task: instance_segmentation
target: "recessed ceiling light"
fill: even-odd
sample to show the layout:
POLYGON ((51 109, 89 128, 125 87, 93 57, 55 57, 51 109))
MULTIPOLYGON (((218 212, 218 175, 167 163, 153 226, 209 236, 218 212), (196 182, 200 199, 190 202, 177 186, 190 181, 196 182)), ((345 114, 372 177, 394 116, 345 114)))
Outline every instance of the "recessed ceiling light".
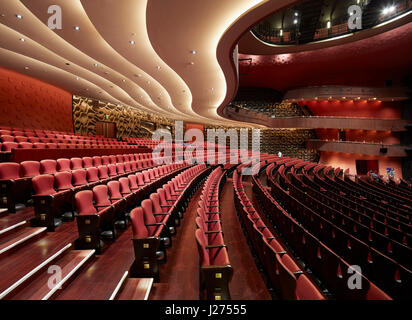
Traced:
POLYGON ((124 79, 122 79, 122 82, 126 82, 126 80, 124 79))
POLYGON ((74 30, 79 31, 80 29, 80 27, 78 26, 74 26, 74 30))
POLYGON ((22 15, 18 14, 16 14, 16 16, 18 19, 22 19, 24 17, 22 15))
POLYGON ((194 62, 192 61, 191 60, 190 65, 194 65, 194 62))
POLYGON ((196 54, 197 53, 196 50, 191 50, 191 52, 190 50, 191 54, 196 54))
POLYGON ((22 42, 24 42, 26 40, 23 38, 18 39, 22 42))
POLYGON ((298 20, 296 19, 294 19, 293 23, 296 24, 298 23, 298 20))
POLYGON ((137 77, 141 77, 141 74, 136 74, 133 76, 137 77))
POLYGON ((156 66, 156 69, 159 70, 162 68, 160 66, 156 66))
POLYGON ((68 66, 71 64, 67 62, 65 64, 68 66))
POLYGON ((130 40, 129 43, 133 45, 135 44, 135 41, 134 40, 130 40))
POLYGON ((1 17, 5 17, 5 14, 3 13, 0 14, 1 17))
POLYGON ((150 84, 150 81, 147 81, 148 84, 150 84))
POLYGON ((76 77, 76 80, 80 80, 80 78, 78 77, 76 77))
POLYGON ((98 67, 98 64, 96 63, 92 64, 95 66, 93 67, 98 67))
POLYGON ((24 69, 27 70, 30 68, 27 66, 25 66, 24 69))

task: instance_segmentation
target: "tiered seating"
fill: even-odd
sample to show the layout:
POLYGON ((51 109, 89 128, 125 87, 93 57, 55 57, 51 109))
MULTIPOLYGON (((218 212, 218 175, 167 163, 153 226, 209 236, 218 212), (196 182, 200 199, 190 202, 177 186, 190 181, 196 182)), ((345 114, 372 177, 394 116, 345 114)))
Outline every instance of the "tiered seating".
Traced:
POLYGON ((76 207, 78 210, 77 221, 79 237, 76 241, 76 247, 83 249, 94 249, 101 250, 101 236, 104 231, 111 231, 112 239, 116 237, 114 226, 115 222, 122 222, 123 226, 127 225, 127 216, 130 209, 136 207, 141 199, 152 189, 171 178, 174 175, 187 166, 183 164, 172 164, 166 165, 133 174, 129 174, 127 178, 118 178, 107 183, 95 186, 92 190, 86 190, 78 192, 75 196, 76 207), (153 173, 156 172, 162 172, 156 177, 153 173), (136 186, 136 181, 141 180, 141 184, 136 186))
MULTIPOLYGON (((0 132, 1 151, 6 152, 10 152, 14 149, 22 148, 26 149, 30 149, 34 148, 39 149, 63 149, 94 148, 119 148, 117 147, 132 148, 124 141, 119 141, 113 138, 106 138, 102 136, 94 135, 80 135, 67 132, 60 132, 48 130, 37 130, 13 128, 8 128, 4 127, 0 132)), ((151 140, 145 138, 146 143, 149 144, 151 140)))
MULTIPOLYGON (((304 183, 298 181, 291 173, 287 173, 288 168, 282 165, 278 168, 275 176, 269 181, 273 193, 299 222, 335 252, 349 263, 360 266, 363 274, 394 298, 406 297, 412 278, 410 257, 409 236, 403 229, 396 231, 389 226, 382 225, 376 218, 378 212, 368 218, 359 210, 360 206, 350 210, 338 201, 325 197, 330 194, 330 188, 343 199, 358 200, 367 208, 372 199, 366 190, 361 190, 355 182, 351 183, 352 188, 339 189, 341 179, 337 177, 333 180, 327 175, 333 175, 336 171, 330 167, 314 168, 314 182, 318 183, 317 196, 313 197, 315 193, 304 183), (363 199, 359 199, 357 192, 366 195, 363 199), (362 202, 369 197, 368 202, 362 202), (276 180, 282 181, 280 185, 276 180)), ((396 207, 394 202, 390 205, 400 211, 402 205, 396 207)), ((382 194, 387 200, 390 196, 382 194)), ((341 170, 337 170, 338 175, 341 170)))
MULTIPOLYGON (((341 299, 358 299, 363 300, 389 299, 391 298, 367 278, 362 269, 362 273, 358 273, 356 268, 352 267, 349 262, 331 247, 318 238, 319 233, 311 233, 311 229, 306 229, 304 225, 301 225, 299 219, 295 220, 294 216, 290 216, 283 208, 279 202, 271 195, 270 190, 276 187, 281 189, 279 185, 272 175, 272 171, 276 168, 277 164, 270 164, 266 170, 271 187, 271 189, 266 189, 257 178, 253 178, 253 189, 266 213, 268 217, 287 241, 290 247, 307 263, 307 267, 315 274, 335 297, 341 299), (355 274, 361 279, 362 287, 357 289, 350 289, 348 286, 349 277, 353 276, 355 274)), ((337 237, 338 233, 332 233, 333 236, 337 237)), ((342 242, 340 246, 345 246, 342 242)))
POLYGON ((200 285, 200 298, 210 300, 226 300, 230 299, 229 284, 233 274, 233 270, 230 264, 228 253, 223 237, 221 225, 219 205, 219 195, 226 178, 225 171, 219 166, 211 174, 204 185, 197 212, 198 216, 196 220, 197 229, 195 235, 199 253, 199 261, 200 267, 199 271, 200 285))
POLYGON ((166 248, 171 246, 172 235, 176 233, 176 228, 183 217, 183 213, 188 205, 189 200, 198 187, 199 183, 209 171, 205 164, 201 164, 187 169, 157 190, 157 192, 151 194, 149 199, 142 200, 141 207, 133 209, 130 214, 132 222, 133 234, 133 241, 135 256, 135 260, 130 269, 130 275, 133 277, 154 277, 157 282, 159 279, 159 273, 158 266, 159 262, 165 262, 167 257, 166 252, 166 248))
MULTIPOLYGON (((10 214, 16 212, 16 202, 26 203, 30 198, 32 190, 32 179, 37 176, 47 174, 55 175, 60 172, 69 171, 72 173, 73 187, 77 187, 83 185, 93 186, 93 184, 106 179, 110 180, 112 178, 104 175, 105 167, 111 164, 116 164, 117 168, 111 168, 113 171, 112 177, 122 173, 124 175, 129 172, 141 170, 153 166, 152 156, 150 152, 146 154, 133 154, 112 156, 94 157, 93 159, 89 157, 79 158, 53 160, 49 159, 39 161, 24 161, 20 163, 0 163, 0 185, 1 207, 7 207, 10 214), (89 168, 96 167, 102 175, 97 179, 95 170, 89 168)), ((53 187, 58 183, 53 182, 53 187)))
MULTIPOLYGON (((245 231, 246 235, 251 242, 253 248, 270 281, 271 285, 283 300, 323 300, 325 298, 320 289, 313 283, 304 270, 297 261, 281 242, 278 236, 275 237, 261 218, 259 213, 249 199, 245 192, 242 181, 241 168, 241 165, 233 174, 234 196, 236 209, 245 231)), ((261 183, 257 179, 254 183, 261 183)))

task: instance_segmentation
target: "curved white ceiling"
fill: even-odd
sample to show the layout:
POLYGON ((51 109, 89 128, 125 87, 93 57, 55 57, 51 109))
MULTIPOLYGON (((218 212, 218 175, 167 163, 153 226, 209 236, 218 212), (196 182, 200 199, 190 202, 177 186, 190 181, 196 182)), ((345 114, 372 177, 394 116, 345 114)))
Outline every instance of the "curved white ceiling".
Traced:
POLYGON ((118 104, 123 104, 170 118, 202 123, 246 125, 221 118, 217 113, 217 109, 233 97, 237 84, 233 61, 232 51, 237 39, 256 21, 268 14, 268 8, 271 12, 297 1, 291 0, 125 0, 118 1, 111 0, 2 0, 0 4, 0 66, 52 83, 72 93, 118 104), (62 10, 62 29, 50 30, 46 24, 51 15, 47 12, 50 5, 59 5, 62 10), (15 15, 22 15, 21 20, 15 15), (219 51, 218 46, 225 49, 219 51), (228 33, 229 29, 236 32, 228 33))

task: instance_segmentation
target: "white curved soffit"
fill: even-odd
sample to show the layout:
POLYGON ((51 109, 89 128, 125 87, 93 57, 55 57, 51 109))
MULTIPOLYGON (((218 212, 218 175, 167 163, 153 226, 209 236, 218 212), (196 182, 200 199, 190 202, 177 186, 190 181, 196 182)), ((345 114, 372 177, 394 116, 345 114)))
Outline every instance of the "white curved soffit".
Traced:
POLYGON ((276 11, 297 1, 290 0, 172 0, 121 0, 49 0, 2 0, 0 4, 0 23, 7 27, 1 28, 9 39, 1 44, 5 50, 2 54, 5 60, 9 52, 9 59, 14 59, 13 52, 24 57, 12 62, 2 61, 2 66, 27 74, 54 84, 63 84, 63 88, 76 94, 86 82, 90 85, 89 92, 83 94, 100 100, 132 106, 175 119, 224 125, 241 123, 224 119, 218 116, 216 109, 231 99, 235 94, 238 79, 235 73, 232 52, 234 44, 248 28, 270 12, 276 11), (63 25, 61 30, 52 30, 47 27, 49 16, 46 9, 51 5, 60 5, 63 15, 63 25), (30 40, 25 43, 13 38, 20 34, 30 40), (32 73, 23 66, 32 61, 32 73), (42 68, 45 72, 40 76, 33 71, 42 68), (22 19, 17 19, 16 14, 22 14, 22 19))

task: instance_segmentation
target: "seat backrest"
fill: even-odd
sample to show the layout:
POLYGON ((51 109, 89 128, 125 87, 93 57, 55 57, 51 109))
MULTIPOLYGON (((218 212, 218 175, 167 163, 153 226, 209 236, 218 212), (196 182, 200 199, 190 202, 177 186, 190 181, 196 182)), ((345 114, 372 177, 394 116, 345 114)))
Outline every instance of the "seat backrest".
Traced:
POLYGON ((57 172, 57 164, 56 160, 50 159, 40 160, 41 170, 42 174, 53 174, 57 172))
POLYGON ((83 162, 83 168, 88 168, 93 166, 93 159, 90 157, 84 157, 82 158, 83 162))
POLYGON ((83 160, 81 158, 75 157, 73 158, 71 158, 71 164, 72 170, 80 169, 83 168, 83 160))
POLYGON ((33 177, 39 175, 40 175, 40 162, 36 161, 23 161, 25 162, 21 162, 20 165, 22 172, 23 177, 33 177))
POLYGON ((101 179, 105 179, 109 178, 108 171, 108 167, 105 165, 103 165, 98 167, 99 177, 101 179))
POLYGON ((116 169, 118 174, 124 174, 125 172, 124 167, 124 163, 117 163, 116 165, 116 169))
POLYGON ((55 143, 46 143, 46 149, 57 149, 57 144, 55 143))
POLYGON ((21 171, 20 164, 12 162, 6 162, 4 163, 0 163, 0 180, 4 180, 17 179, 21 177, 21 171))
POLYGON ((61 172, 62 171, 70 171, 71 169, 71 163, 70 159, 64 158, 59 158, 61 159, 57 159, 57 171, 61 172))
POLYGON ((105 185, 98 185, 93 188, 93 196, 95 201, 95 205, 98 206, 110 206, 111 204, 108 194, 108 187, 105 185))
POLYGON ((23 142, 27 142, 28 140, 28 138, 24 136, 15 136, 15 142, 19 143, 23 142))
POLYGON ((87 177, 87 171, 84 169, 78 169, 73 171, 72 170, 73 178, 73 185, 76 186, 81 186, 86 185, 88 184, 87 177))
POLYGON ((120 190, 122 194, 126 194, 131 193, 129 182, 129 179, 125 177, 123 177, 119 179, 120 186, 120 190))
POLYGON ((117 172, 116 168, 117 169, 115 164, 110 164, 106 167, 108 168, 108 173, 110 177, 117 176, 117 172))
POLYGON ((110 160, 109 156, 102 156, 101 159, 102 159, 102 163, 103 165, 107 165, 110 164, 110 160))
MULTIPOLYGON (((154 213, 153 210, 152 202, 150 199, 146 199, 141 202, 141 206, 143 210, 144 214, 144 218, 145 224, 152 224, 157 223, 157 222, 154 215, 152 214, 154 213)), ((156 228, 156 226, 148 226, 149 232, 151 234, 153 234, 155 232, 156 228)))
POLYGON ((35 176, 32 180, 32 184, 35 196, 36 195, 51 195, 56 193, 55 189, 54 188, 54 176, 46 174, 42 174, 44 175, 35 176))
POLYGON ((109 156, 110 162, 110 164, 114 164, 118 161, 116 161, 116 156, 112 155, 109 156))
POLYGON ((150 195, 150 199, 152 202, 153 209, 154 213, 158 213, 167 212, 166 208, 164 209, 161 207, 159 195, 157 193, 153 193, 150 195))
POLYGON ((94 156, 93 159, 93 165, 96 167, 100 166, 101 164, 102 166, 102 158, 99 156, 94 156))
POLYGON ((119 181, 111 181, 107 184, 109 192, 109 196, 111 200, 117 200, 122 198, 122 194, 120 192, 120 185, 119 181))
POLYGON ((90 182, 95 182, 99 181, 99 173, 98 168, 94 167, 89 167, 91 168, 87 168, 87 180, 90 184, 90 182))
POLYGON ((119 163, 123 163, 124 162, 124 158, 123 155, 116 155, 116 162, 119 163))
POLYGON ((203 233, 201 229, 197 229, 195 232, 195 236, 198 248, 199 253, 200 263, 203 266, 209 266, 210 264, 209 254, 207 251, 206 247, 207 243, 204 232, 203 233))
POLYGON ((73 188, 72 181, 72 173, 67 171, 63 172, 59 172, 55 174, 55 180, 56 188, 58 191, 65 190, 73 188))
POLYGON ((96 209, 93 205, 93 191, 89 190, 86 190, 76 193, 75 198, 75 202, 78 213, 80 215, 94 214, 98 212, 97 211, 96 209))
POLYGON ((4 142, 13 142, 15 141, 15 137, 10 135, 1 135, 0 138, 1 141, 4 142))
POLYGON ((2 151, 6 152, 10 152, 14 149, 18 149, 19 145, 18 143, 14 142, 3 142, 2 147, 2 151))
POLYGON ((37 143, 33 143, 33 147, 36 149, 45 149, 46 147, 45 143, 39 142, 35 142, 37 143))
POLYGON ((131 174, 133 175, 128 175, 128 177, 127 177, 129 180, 129 185, 131 189, 138 189, 139 187, 137 182, 137 178, 135 174, 131 174))
POLYGON ((146 238, 149 236, 149 232, 144 222, 144 217, 143 208, 139 207, 134 209, 130 212, 130 217, 132 226, 133 236, 135 238, 146 238))

